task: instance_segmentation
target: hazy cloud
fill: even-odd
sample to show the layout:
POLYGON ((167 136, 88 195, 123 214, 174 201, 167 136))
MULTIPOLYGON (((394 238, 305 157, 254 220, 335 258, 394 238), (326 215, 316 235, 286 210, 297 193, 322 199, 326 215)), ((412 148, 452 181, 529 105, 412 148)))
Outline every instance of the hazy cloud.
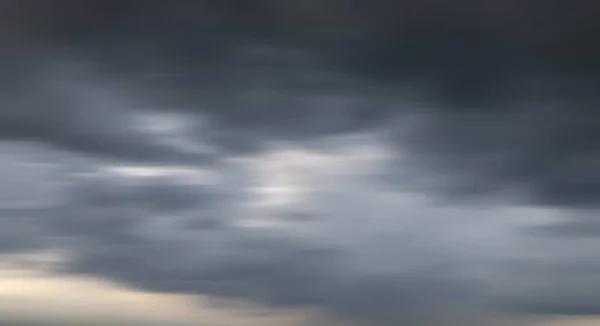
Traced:
MULTIPOLYGON (((373 48, 347 60, 366 60, 370 75, 331 64, 332 50, 323 45, 277 44, 272 39, 260 42, 235 29, 223 45, 208 35, 197 38, 217 52, 206 56, 176 56, 185 51, 175 39, 168 56, 145 48, 156 33, 147 22, 122 19, 107 24, 102 19, 131 13, 125 7, 95 8, 107 16, 91 14, 53 26, 72 47, 56 47, 40 66, 13 70, 14 76, 26 76, 3 96, 0 125, 2 135, 0 249, 5 252, 46 247, 64 252, 66 261, 57 271, 93 275, 151 291, 210 295, 218 298, 247 299, 277 307, 316 306, 340 318, 360 324, 485 325, 486 308, 583 313, 598 309, 600 271, 594 262, 598 259, 595 226, 599 192, 598 164, 600 119, 597 113, 596 78, 579 74, 577 69, 558 75, 553 62, 533 62, 489 39, 492 44, 476 46, 478 35, 431 35, 409 43, 408 57, 390 51, 399 40, 374 40, 373 48), (387 67, 399 62, 397 74, 412 77, 392 82, 377 78, 376 62, 387 67), (118 41, 108 26, 124 32, 130 22, 138 43, 118 41), (79 36, 71 24, 86 26, 79 36), (393 57, 387 60, 377 55, 383 51, 393 57)), ((237 5, 202 2, 229 23, 243 18, 229 10, 237 5)), ((156 28, 174 37, 178 20, 166 19, 156 28)), ((254 18, 263 16, 266 25, 277 24, 258 5, 254 18)), ((22 59, 37 63, 40 59, 34 56, 22 59)))
POLYGON ((522 236, 518 231, 556 220, 555 210, 480 204, 436 204, 435 198, 405 183, 406 190, 380 188, 376 177, 387 162, 397 166, 398 162, 377 148, 383 146, 374 135, 354 135, 349 142, 336 138, 337 150, 326 149, 328 145, 276 147, 272 153, 225 159, 219 164, 211 165, 212 173, 193 179, 187 169, 161 166, 120 166, 103 161, 58 176, 69 182, 58 193, 63 195, 51 205, 58 208, 55 214, 35 217, 25 206, 19 212, 28 219, 24 225, 43 226, 41 236, 47 246, 58 248, 67 254, 66 265, 59 265, 59 271, 97 276, 151 291, 210 295, 223 298, 252 300, 278 307, 310 306, 321 307, 343 319, 385 325, 401 322, 479 325, 488 308, 543 309, 558 312, 569 312, 593 306, 595 291, 584 284, 584 275, 591 283, 597 278, 598 272, 584 263, 594 253, 587 242, 566 242, 553 237, 544 242, 535 237, 522 236), (543 273, 544 282, 535 271, 550 264, 563 272, 543 273), (289 220, 286 215, 307 212, 315 217, 309 220, 289 220), (523 266, 517 253, 531 259, 523 266), (537 278, 537 283, 522 281, 537 278))

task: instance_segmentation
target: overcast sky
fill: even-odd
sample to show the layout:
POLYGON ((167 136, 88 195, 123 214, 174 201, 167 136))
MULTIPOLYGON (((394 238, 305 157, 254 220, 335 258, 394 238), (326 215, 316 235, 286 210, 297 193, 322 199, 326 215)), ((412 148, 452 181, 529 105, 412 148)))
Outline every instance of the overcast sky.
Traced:
POLYGON ((600 122, 595 75, 585 74, 569 65, 536 58, 468 34, 441 34, 399 51, 368 33, 358 52, 369 44, 378 49, 351 60, 322 45, 306 45, 234 34, 221 49, 220 37, 196 36, 194 45, 178 39, 184 33, 171 24, 151 33, 138 25, 103 24, 91 13, 89 27, 82 18, 65 25, 66 38, 3 38, 3 65, 10 72, 1 78, 0 115, 0 320, 135 323, 163 325, 390 325, 441 326, 520 325, 543 322, 583 325, 600 312, 600 222, 597 217, 600 200, 600 122), (534 321, 514 318, 532 315, 577 317, 534 321), (394 77, 382 77, 381 66, 392 68, 394 77), (188 44, 204 49, 196 52, 178 47, 188 44), (352 67, 331 63, 346 58, 352 67), (84 40, 76 33, 81 23, 84 40))

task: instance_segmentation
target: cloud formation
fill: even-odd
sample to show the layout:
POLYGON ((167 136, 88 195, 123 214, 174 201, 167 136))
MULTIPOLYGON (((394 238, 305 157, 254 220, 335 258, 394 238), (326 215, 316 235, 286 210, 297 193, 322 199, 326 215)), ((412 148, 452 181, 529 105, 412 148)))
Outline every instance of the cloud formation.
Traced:
MULTIPOLYGON (((333 150, 327 145, 298 147, 293 145, 275 147, 271 153, 224 158, 211 173, 193 174, 195 167, 129 166, 100 161, 72 170, 61 171, 66 182, 59 200, 52 203, 55 214, 35 218, 25 206, 20 212, 27 215, 26 225, 42 226, 44 244, 65 252, 65 262, 56 266, 58 272, 92 275, 149 291, 209 295, 219 298, 251 300, 276 307, 317 306, 348 322, 390 325, 405 322, 442 325, 480 325, 491 318, 484 309, 503 307, 535 311, 543 309, 563 313, 593 305, 595 292, 589 287, 573 288, 586 277, 592 283, 599 274, 584 263, 595 256, 589 244, 548 239, 546 244, 538 238, 519 235, 519 231, 556 218, 553 210, 480 204, 441 205, 429 194, 411 186, 408 178, 405 190, 381 188, 377 181, 385 163, 399 164, 385 150, 378 135, 363 134, 329 140, 337 149, 333 150), (536 270, 550 264, 555 267, 573 266, 561 273, 543 274, 546 279, 559 280, 570 292, 556 288, 557 282, 540 280, 536 270), (527 256, 532 260, 520 265, 521 258, 514 253, 527 256), (528 283, 531 277, 538 277, 538 283, 528 283)), ((31 236, 19 232, 20 238, 32 240, 31 236)))
MULTIPOLYGON (((163 57, 152 51, 142 57, 134 42, 76 43, 75 50, 58 46, 40 70, 15 72, 28 78, 2 100, 0 128, 3 137, 1 179, 12 179, 22 190, 4 183, 0 233, 0 251, 9 252, 51 247, 66 255, 56 271, 97 276, 149 291, 210 295, 219 298, 252 300, 275 307, 315 306, 349 322, 373 325, 480 325, 489 322, 488 308, 580 314, 598 311, 600 289, 592 285, 599 281, 597 237, 593 230, 600 196, 597 166, 600 118, 594 109, 599 99, 593 92, 597 79, 570 71, 562 76, 527 66, 522 75, 514 71, 526 64, 491 41, 483 49, 459 32, 446 43, 432 36, 411 47, 413 57, 391 55, 401 64, 398 74, 413 77, 393 82, 377 78, 376 63, 392 66, 376 52, 390 53, 393 44, 374 44, 375 51, 364 55, 370 75, 330 64, 328 50, 303 49, 252 39, 219 47, 203 38, 207 47, 218 48, 218 60, 163 57), (463 57, 489 60, 473 66, 461 61, 463 57), (485 96, 472 99, 473 87, 485 96), (31 191, 48 185, 46 194, 31 191), (33 179, 30 173, 46 171, 33 179), (445 56, 454 47, 458 54, 445 56)), ((66 39, 80 40, 75 34, 66 39)))
MULTIPOLYGON (((315 155, 310 158, 310 152, 295 156, 306 162, 295 162, 279 158, 275 166, 283 174, 291 172, 302 173, 299 181, 305 181, 306 191, 295 196, 327 197, 317 201, 309 198, 290 198, 286 201, 261 201, 261 190, 285 185, 293 180, 277 180, 277 176, 259 174, 247 160, 240 168, 249 168, 251 183, 237 185, 241 192, 258 192, 258 196, 229 194, 206 203, 202 199, 205 185, 196 184, 198 195, 175 206, 158 206, 153 190, 157 184, 164 188, 167 180, 154 176, 131 176, 126 172, 111 181, 110 172, 96 171, 95 181, 73 180, 78 183, 70 199, 54 218, 54 231, 60 240, 55 244, 67 250, 70 261, 64 272, 92 274, 152 291, 199 294, 236 299, 243 298, 279 307, 308 305, 325 308, 336 314, 386 324, 399 321, 423 322, 431 317, 431 311, 452 313, 449 299, 456 303, 471 296, 458 277, 435 271, 440 265, 451 269, 453 258, 446 256, 442 247, 430 242, 422 249, 412 227, 399 235, 393 230, 381 240, 376 239, 386 229, 376 224, 366 230, 363 225, 368 220, 356 210, 377 214, 370 218, 377 224, 383 221, 388 227, 396 224, 388 214, 395 212, 394 206, 383 212, 372 211, 381 201, 376 196, 362 197, 351 184, 339 185, 340 181, 352 182, 352 174, 373 172, 361 169, 362 156, 344 162, 349 166, 344 169, 339 158, 315 155), (278 220, 277 211, 304 209, 319 216, 315 221, 297 222, 278 220), (345 199, 359 201, 350 210, 342 209, 338 204, 345 199), (217 226, 200 222, 212 218, 222 223, 217 226), (285 165, 301 165, 290 172, 285 165), (318 184, 322 181, 330 183, 325 189, 318 184), (148 179, 137 185, 135 178, 148 179), (195 222, 196 228, 189 228, 189 221, 195 222), (314 178, 313 173, 321 173, 320 179, 314 178), (390 250, 390 246, 403 248, 390 250), (343 186, 351 186, 344 192, 343 186)), ((191 184, 177 184, 171 179, 172 190, 182 191, 191 184)), ((274 157, 256 158, 256 169, 274 157)), ((218 186, 207 186, 216 193, 218 186)), ((384 200, 389 205, 394 205, 392 200, 384 200)), ((303 185, 287 184, 292 188, 303 185)))

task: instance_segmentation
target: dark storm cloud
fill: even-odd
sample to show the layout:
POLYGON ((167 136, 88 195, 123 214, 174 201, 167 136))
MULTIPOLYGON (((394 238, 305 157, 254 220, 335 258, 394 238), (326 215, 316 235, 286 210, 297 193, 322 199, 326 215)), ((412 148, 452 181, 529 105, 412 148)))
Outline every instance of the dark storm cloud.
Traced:
MULTIPOLYGON (((539 83, 542 87, 502 101, 481 104, 477 109, 459 108, 447 102, 428 100, 426 96, 395 94, 393 88, 362 80, 354 80, 333 89, 297 88, 278 82, 280 74, 270 72, 259 78, 248 72, 248 82, 229 76, 230 83, 219 90, 219 98, 190 100, 188 108, 175 111, 164 105, 155 110, 176 115, 188 114, 183 119, 192 123, 187 129, 166 132, 146 131, 136 126, 143 117, 154 113, 140 109, 144 104, 116 92, 104 91, 102 83, 83 83, 76 78, 61 89, 50 91, 54 95, 67 93, 67 101, 52 99, 38 112, 35 108, 32 115, 3 119, 6 133, 15 130, 14 136, 39 139, 77 150, 135 160, 171 162, 192 162, 213 161, 221 154, 263 151, 268 142, 275 140, 302 141, 321 138, 327 135, 377 129, 390 133, 392 139, 401 149, 410 148, 418 163, 437 173, 440 180, 452 174, 451 181, 436 186, 440 191, 463 195, 505 192, 518 192, 534 203, 559 206, 595 206, 599 201, 597 165, 599 118, 595 110, 599 99, 583 90, 595 81, 565 81, 556 76, 532 79, 530 84, 539 83), (403 121, 412 121, 413 116, 419 117, 412 126, 403 121), (210 120, 212 125, 203 126, 201 120, 210 120), (267 81, 261 87, 257 81, 261 78, 267 81)), ((330 73, 328 84, 337 84, 336 79, 353 79, 346 74, 330 73)), ((39 101, 29 105, 36 108, 47 102, 39 101)), ((136 97, 154 95, 142 90, 136 97)), ((284 78, 294 78, 295 72, 284 78)))
POLYGON ((545 98, 513 104, 514 108, 503 106, 497 109, 482 109, 476 112, 433 111, 432 123, 416 131, 415 142, 407 145, 416 152, 424 153, 425 161, 447 174, 453 174, 457 176, 454 180, 456 188, 450 185, 451 191, 464 190, 465 194, 493 190, 520 192, 534 202, 559 206, 595 206, 598 202, 598 174, 595 170, 599 136, 597 132, 600 119, 592 108, 597 104, 597 100, 574 99, 570 101, 562 101, 543 94, 545 98))
POLYGON ((162 132, 151 130, 144 120, 145 114, 139 110, 140 103, 133 98, 126 98, 122 91, 116 90, 114 86, 102 81, 102 76, 89 70, 86 64, 53 62, 44 69, 32 75, 27 83, 20 88, 5 96, 7 103, 0 112, 1 133, 8 139, 27 139, 47 142, 71 150, 92 153, 115 158, 148 161, 163 161, 202 160, 209 156, 205 153, 190 152, 176 143, 169 143, 169 131, 162 132))
MULTIPOLYGON (((485 102, 472 109, 414 94, 405 96, 390 87, 363 80, 339 85, 337 80, 348 78, 346 74, 332 73, 323 87, 312 85, 311 89, 286 84, 280 79, 294 79, 300 72, 270 73, 259 77, 252 72, 242 73, 249 82, 230 74, 228 84, 218 86, 211 96, 188 100, 187 110, 214 122, 214 130, 200 131, 203 127, 191 127, 191 132, 182 136, 192 143, 200 141, 212 145, 214 149, 191 149, 173 141, 171 136, 138 130, 132 127, 136 116, 144 116, 146 112, 133 109, 114 92, 100 92, 102 85, 85 85, 74 79, 65 91, 50 90, 55 99, 34 101, 26 105, 35 108, 29 116, 10 117, 10 112, 3 109, 2 132, 11 137, 38 139, 72 149, 135 160, 165 162, 214 160, 216 154, 263 151, 266 143, 273 140, 304 140, 317 139, 330 134, 344 133, 376 128, 402 134, 394 140, 402 148, 410 148, 419 163, 439 173, 439 180, 451 175, 452 179, 446 184, 435 185, 439 191, 463 195, 509 192, 518 192, 538 204, 573 207, 597 205, 600 181, 596 172, 600 118, 594 109, 598 104, 598 98, 583 89, 593 88, 597 81, 581 81, 569 82, 556 75, 531 79, 531 83, 548 84, 537 90, 514 94, 499 101, 485 102), (407 119, 408 115, 420 115, 420 124, 409 133, 391 121, 407 119), (56 93, 61 94, 66 100, 56 100, 56 93), (267 81, 262 86, 257 81, 261 78, 267 81)), ((167 103, 159 108, 166 112, 174 112, 167 103)), ((140 91, 139 96, 154 96, 146 91, 140 91)), ((136 103, 130 106, 144 106, 136 103)))
MULTIPOLYGON (((265 2, 248 7, 237 1, 196 1, 177 7, 158 2, 63 2, 55 2, 45 20, 37 20, 36 11, 22 13, 40 24, 23 30, 23 44, 40 44, 40 55, 11 56, 9 62, 32 62, 13 69, 14 76, 27 75, 6 92, 0 114, 0 133, 8 139, 27 139, 63 149, 57 160, 69 185, 56 213, 26 219, 3 213, 0 246, 10 249, 38 246, 37 237, 67 251, 70 260, 63 271, 95 275, 151 291, 200 294, 254 300, 274 306, 316 305, 342 317, 368 324, 479 325, 472 312, 481 309, 478 299, 492 297, 492 309, 505 300, 511 308, 568 312, 587 311, 596 306, 598 288, 577 285, 572 298, 561 294, 556 284, 574 285, 583 271, 591 284, 600 274, 580 264, 539 286, 514 287, 524 275, 544 274, 539 261, 519 271, 475 277, 474 268, 494 260, 499 252, 510 257, 520 254, 519 239, 491 229, 529 218, 528 212, 489 212, 461 204, 480 204, 477 195, 520 197, 519 201, 555 207, 595 207, 600 201, 598 165, 600 117, 596 111, 598 78, 567 65, 579 60, 579 52, 563 53, 560 58, 541 58, 542 53, 563 48, 567 39, 542 28, 525 31, 524 39, 515 39, 532 13, 526 11, 514 27, 498 27, 506 42, 472 32, 482 18, 468 21, 468 28, 453 27, 461 15, 443 6, 433 11, 408 4, 401 8, 381 2, 345 9, 331 1, 322 23, 338 15, 341 27, 364 27, 353 40, 324 34, 322 38, 276 42, 299 26, 271 33, 291 15, 287 7, 265 2), (393 200, 369 177, 340 182, 319 178, 319 192, 304 203, 303 210, 263 211, 248 204, 258 186, 248 170, 253 158, 266 165, 276 158, 259 159, 276 144, 324 146, 333 135, 367 132, 382 134, 397 160, 378 168, 393 188, 393 200), (133 176, 141 170, 109 172, 102 169, 127 164, 210 169, 220 177, 216 185, 170 176, 133 176), (282 216, 283 228, 242 226, 247 217, 267 218, 268 213, 282 216), (443 194, 454 197, 457 210, 439 208, 434 200, 421 203, 413 197, 435 198, 443 194), (396 16, 407 12, 416 20, 400 27, 396 16), (505 282, 512 293, 489 295, 505 282), (405 185, 421 189, 425 193, 403 193, 405 185), (437 25, 429 35, 411 31, 437 25), (526 291, 545 293, 550 299, 532 295, 526 291)), ((542 227, 550 239, 539 255, 555 250, 574 255, 590 248, 586 241, 558 250, 560 234, 579 240, 591 228, 570 224, 542 227)), ((542 22, 561 16, 567 34, 583 37, 572 48, 586 44, 584 36, 595 28, 591 23, 579 29, 551 5, 542 22)), ((310 2, 296 22, 305 28, 316 9, 310 2)), ((551 255, 543 259, 562 267, 571 263, 551 255)), ((351 151, 335 171, 352 167, 351 151)), ((335 140, 331 149, 345 145, 335 140)))

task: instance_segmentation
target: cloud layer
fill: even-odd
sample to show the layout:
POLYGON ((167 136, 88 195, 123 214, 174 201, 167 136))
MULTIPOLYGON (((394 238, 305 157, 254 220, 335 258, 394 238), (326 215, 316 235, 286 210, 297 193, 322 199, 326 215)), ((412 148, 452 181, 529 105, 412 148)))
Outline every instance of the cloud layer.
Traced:
MULTIPOLYGON (((562 313, 592 313, 599 291, 585 284, 595 284, 598 274, 593 244, 597 239, 576 238, 566 241, 553 236, 544 238, 522 232, 554 223, 565 215, 553 209, 469 202, 445 204, 415 185, 414 179, 406 178, 402 187, 387 188, 380 186, 381 174, 387 164, 398 167, 398 162, 379 134, 363 134, 324 140, 320 146, 287 144, 274 147, 267 153, 225 157, 202 172, 199 166, 132 165, 116 164, 111 160, 99 160, 57 171, 64 184, 54 192, 62 195, 46 207, 24 206, 18 209, 22 218, 17 221, 40 232, 34 235, 13 231, 25 244, 4 250, 29 250, 37 247, 54 248, 64 253, 65 261, 53 267, 57 272, 93 275, 149 291, 209 295, 221 298, 250 300, 276 307, 309 306, 323 308, 339 318, 356 323, 390 325, 405 322, 442 325, 479 325, 493 317, 484 311, 494 308, 562 313)), ((12 220, 3 214, 3 225, 10 226, 12 220)), ((408 161, 404 167, 409 175, 412 168, 408 161)), ((32 158, 20 158, 19 164, 27 162, 32 158)), ((22 196, 34 201, 30 192, 22 196)), ((67 155, 59 166, 69 163, 67 155)))
MULTIPOLYGON (((219 298, 251 300, 275 307, 315 306, 349 323, 376 325, 488 325, 490 309, 563 313, 598 313, 600 299, 597 231, 599 116, 594 110, 598 100, 592 91, 598 80, 573 72, 545 75, 535 67, 518 76, 495 71, 465 76, 457 56, 444 61, 447 46, 460 44, 455 38, 446 46, 434 38, 413 47, 414 59, 397 56, 409 66, 420 56, 427 71, 410 72, 401 67, 399 74, 413 77, 391 83, 359 72, 332 66, 326 52, 246 40, 219 52, 219 62, 142 55, 132 41, 115 48, 101 42, 67 49, 57 45, 45 60, 33 56, 21 59, 37 63, 15 72, 24 82, 14 84, 2 99, 0 130, 3 136, 0 172, 3 180, 0 220, 0 251, 5 253, 50 248, 63 254, 65 260, 53 267, 56 272, 92 275, 149 291, 209 295, 219 298), (486 84, 500 95, 471 98, 473 87, 486 84)), ((471 47, 478 42, 465 41, 461 48, 473 60, 484 57, 517 71, 513 54, 471 47)), ((374 65, 379 59, 373 52, 364 58, 374 65)))

